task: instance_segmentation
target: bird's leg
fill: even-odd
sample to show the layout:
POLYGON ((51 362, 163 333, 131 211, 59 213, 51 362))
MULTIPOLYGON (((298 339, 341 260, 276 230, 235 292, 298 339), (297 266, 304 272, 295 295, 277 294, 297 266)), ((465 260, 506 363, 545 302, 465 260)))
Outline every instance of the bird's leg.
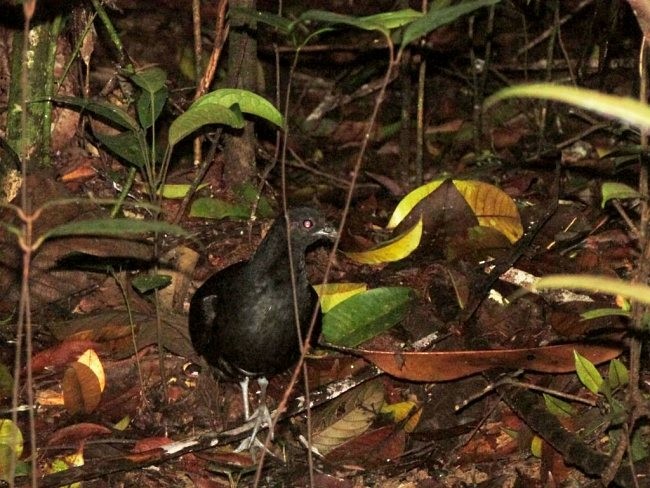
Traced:
POLYGON ((248 393, 249 377, 245 376, 243 380, 239 383, 242 391, 244 407, 245 420, 250 420, 250 415, 249 400, 248 393))
MULTIPOLYGON (((247 417, 246 421, 255 416, 255 422, 251 436, 243 441, 235 450, 237 452, 250 449, 253 444, 260 445, 260 447, 264 447, 260 441, 256 438, 259 429, 265 425, 270 428, 272 424, 272 420, 269 409, 266 403, 266 392, 268 384, 268 380, 264 377, 260 377, 257 381, 260 389, 260 403, 258 407, 251 417, 247 417)), ((244 381, 242 381, 242 391, 244 391, 244 381)), ((249 384, 246 381, 246 392, 249 384)), ((273 438, 273 433, 270 434, 273 438)))

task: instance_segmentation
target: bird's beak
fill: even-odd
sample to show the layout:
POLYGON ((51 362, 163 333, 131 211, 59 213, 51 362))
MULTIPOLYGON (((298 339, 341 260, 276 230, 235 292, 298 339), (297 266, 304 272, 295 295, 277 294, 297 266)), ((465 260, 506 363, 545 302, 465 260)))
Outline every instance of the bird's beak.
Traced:
POLYGON ((333 226, 328 224, 316 233, 319 237, 327 239, 333 241, 338 237, 338 234, 337 229, 333 226))

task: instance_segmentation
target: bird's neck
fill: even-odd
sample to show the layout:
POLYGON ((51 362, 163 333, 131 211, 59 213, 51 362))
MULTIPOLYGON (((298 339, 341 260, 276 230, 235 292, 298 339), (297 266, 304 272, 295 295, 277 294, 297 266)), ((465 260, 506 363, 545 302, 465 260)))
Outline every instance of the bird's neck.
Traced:
MULTIPOLYGON (((286 227, 284 219, 274 224, 265 238, 258 248, 256 252, 251 260, 257 269, 268 269, 282 265, 289 266, 289 258, 286 227)), ((291 251, 293 265, 294 269, 300 269, 304 267, 305 263, 304 252, 305 254, 305 247, 295 242, 292 242, 291 251)))

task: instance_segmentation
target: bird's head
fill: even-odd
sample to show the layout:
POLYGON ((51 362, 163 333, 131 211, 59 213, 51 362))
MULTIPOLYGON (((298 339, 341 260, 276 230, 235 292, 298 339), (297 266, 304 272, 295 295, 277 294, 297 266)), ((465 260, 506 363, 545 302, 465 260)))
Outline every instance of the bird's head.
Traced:
POLYGON ((309 207, 297 207, 288 209, 287 214, 292 242, 299 242, 306 246, 321 240, 335 240, 338 234, 336 228, 326 220, 324 216, 316 209, 309 207))

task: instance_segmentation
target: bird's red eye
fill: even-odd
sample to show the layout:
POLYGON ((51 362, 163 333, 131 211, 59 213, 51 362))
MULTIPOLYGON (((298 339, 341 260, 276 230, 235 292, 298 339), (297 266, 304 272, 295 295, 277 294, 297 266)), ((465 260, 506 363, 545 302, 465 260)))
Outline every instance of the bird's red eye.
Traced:
POLYGON ((305 219, 303 222, 303 227, 307 229, 313 227, 314 223, 311 219, 305 219))

